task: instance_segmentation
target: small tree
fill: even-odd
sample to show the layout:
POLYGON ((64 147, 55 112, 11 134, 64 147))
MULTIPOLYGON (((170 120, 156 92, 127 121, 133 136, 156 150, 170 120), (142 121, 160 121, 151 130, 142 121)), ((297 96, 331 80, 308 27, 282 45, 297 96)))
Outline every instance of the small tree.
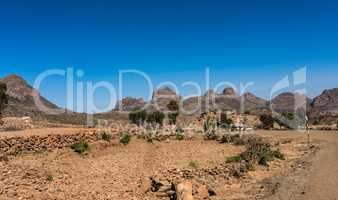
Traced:
POLYGON ((179 109, 179 104, 176 102, 178 101, 172 100, 168 103, 167 108, 171 111, 178 111, 179 109))
POLYGON ((175 113, 169 113, 168 116, 169 120, 169 124, 174 125, 176 124, 177 118, 179 114, 178 112, 173 112, 175 113))
POLYGON ((146 121, 150 123, 156 123, 162 126, 163 125, 163 121, 165 117, 164 113, 159 111, 155 111, 151 113, 149 113, 148 112, 147 117, 146 121))
POLYGON ((233 120, 227 117, 227 114, 223 112, 224 113, 221 113, 220 117, 220 121, 218 123, 219 126, 223 128, 228 128, 232 125, 230 124, 233 124, 233 120))
POLYGON ((176 124, 177 118, 179 114, 179 105, 176 100, 171 100, 167 106, 168 110, 169 108, 170 113, 168 115, 169 120, 169 124, 174 125, 172 124, 176 124))
POLYGON ((7 85, 3 83, 0 82, 0 125, 4 124, 3 123, 2 118, 2 114, 3 110, 8 102, 8 97, 6 93, 7 91, 7 85))
POLYGON ((260 116, 260 120, 262 124, 262 128, 264 129, 268 129, 273 128, 274 120, 274 118, 270 115, 265 114, 260 116))
POLYGON ((284 112, 283 111, 282 116, 286 118, 287 120, 292 121, 295 119, 295 114, 291 112, 284 112))
POLYGON ((146 120, 147 118, 147 114, 145 110, 140 110, 138 111, 134 111, 129 114, 129 120, 133 123, 139 125, 143 124, 146 120))

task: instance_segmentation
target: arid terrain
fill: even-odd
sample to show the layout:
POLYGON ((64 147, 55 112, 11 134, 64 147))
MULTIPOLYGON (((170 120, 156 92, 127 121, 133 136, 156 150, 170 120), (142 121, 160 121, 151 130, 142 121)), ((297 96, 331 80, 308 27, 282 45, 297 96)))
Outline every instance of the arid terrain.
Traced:
MULTIPOLYGON (((182 140, 171 138, 150 143, 133 135, 129 144, 123 146, 115 136, 109 141, 99 140, 90 143, 89 151, 84 154, 80 154, 67 147, 30 152, 29 151, 3 157, 0 163, 0 199, 125 199, 172 199, 165 194, 161 193, 161 189, 157 190, 153 189, 155 182, 161 185, 172 184, 187 181, 192 183, 194 199, 336 199, 338 195, 335 187, 338 179, 337 166, 338 133, 313 131, 311 135, 311 147, 307 143, 307 135, 290 131, 256 131, 253 135, 262 137, 270 142, 273 148, 278 148, 285 156, 285 160, 275 160, 269 163, 269 166, 255 166, 255 170, 238 177, 232 176, 227 173, 226 161, 229 157, 237 155, 245 150, 244 145, 222 144, 215 141, 207 141, 199 137, 182 140)), ((0 137, 4 139, 25 137, 29 138, 47 135, 71 135, 85 132, 86 134, 99 131, 94 129, 74 128, 50 128, 48 129, 35 129, 11 132, 2 132, 0 137)))

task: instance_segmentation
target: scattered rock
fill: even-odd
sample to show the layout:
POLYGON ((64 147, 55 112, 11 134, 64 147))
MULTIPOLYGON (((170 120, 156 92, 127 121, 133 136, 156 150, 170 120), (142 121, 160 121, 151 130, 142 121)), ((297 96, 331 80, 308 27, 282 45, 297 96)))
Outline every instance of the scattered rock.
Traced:
POLYGON ((192 183, 188 181, 178 184, 176 189, 177 193, 177 199, 180 200, 192 200, 194 199, 192 195, 192 183))

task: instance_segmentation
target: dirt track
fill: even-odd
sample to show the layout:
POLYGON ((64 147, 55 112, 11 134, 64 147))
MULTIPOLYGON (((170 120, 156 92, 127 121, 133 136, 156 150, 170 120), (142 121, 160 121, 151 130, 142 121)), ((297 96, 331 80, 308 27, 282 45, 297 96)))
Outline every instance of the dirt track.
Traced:
MULTIPOLYGON (((338 200, 338 133, 334 132, 328 133, 329 132, 323 133, 316 133, 311 135, 313 140, 323 141, 321 149, 317 154, 306 163, 307 167, 303 169, 299 170, 289 177, 286 177, 281 180, 280 186, 277 190, 277 193, 273 196, 266 199, 279 200, 338 200)), ((302 133, 299 137, 306 137, 302 133)))

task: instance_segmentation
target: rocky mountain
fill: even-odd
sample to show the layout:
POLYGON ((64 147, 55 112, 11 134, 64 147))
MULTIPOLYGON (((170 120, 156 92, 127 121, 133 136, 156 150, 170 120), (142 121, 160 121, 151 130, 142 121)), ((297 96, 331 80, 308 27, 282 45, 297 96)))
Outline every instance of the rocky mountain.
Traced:
POLYGON ((335 89, 325 90, 319 96, 315 97, 311 105, 312 109, 311 108, 311 113, 312 117, 329 116, 338 116, 338 88, 333 88, 335 89))
POLYGON ((148 105, 146 109, 153 109, 165 111, 169 109, 166 108, 170 101, 174 100, 175 101, 180 102, 181 97, 175 91, 169 87, 165 86, 158 89, 153 92, 152 100, 150 105, 148 105))
POLYGON ((146 104, 146 102, 142 99, 144 98, 137 98, 128 97, 124 98, 116 104, 116 106, 115 110, 118 111, 134 111, 140 109, 142 109, 146 104))
POLYGON ((272 107, 275 111, 280 113, 285 112, 295 112, 295 110, 301 109, 309 111, 311 110, 311 104, 312 100, 306 96, 302 94, 296 93, 286 92, 278 95, 274 98, 271 101, 271 105, 272 107))
POLYGON ((251 114, 260 115, 268 112, 269 108, 269 102, 266 100, 256 96, 254 94, 250 93, 245 93, 238 99, 242 102, 244 112, 247 112, 251 114))
POLYGON ((225 88, 222 93, 223 95, 228 96, 236 96, 236 93, 234 89, 230 87, 226 88, 225 88))
POLYGON ((0 81, 7 85, 7 93, 9 97, 9 101, 7 106, 4 112, 4 116, 28 116, 37 115, 41 113, 41 112, 37 105, 34 101, 34 97, 35 98, 39 99, 44 106, 50 109, 60 109, 56 105, 52 103, 40 95, 39 92, 34 89, 22 78, 16 75, 10 75, 0 79, 0 81))
POLYGON ((0 79, 0 81, 7 85, 7 93, 9 97, 9 101, 3 113, 4 117, 21 117, 28 116, 36 120, 45 120, 51 122, 61 123, 80 124, 85 124, 86 120, 86 114, 70 112, 60 108, 40 95, 40 93, 27 83, 24 79, 17 75, 12 74, 0 79), (38 99, 42 104, 45 108, 50 109, 61 112, 61 114, 48 114, 42 111, 34 100, 34 98, 38 99))
MULTIPOLYGON (((271 112, 270 105, 276 112, 294 112, 296 108, 300 108, 306 106, 306 109, 311 119, 316 119, 320 118, 330 119, 329 121, 337 120, 338 112, 338 88, 322 91, 324 92, 312 100, 306 96, 296 93, 287 92, 278 95, 270 101, 258 97, 251 93, 246 93, 240 96, 231 88, 225 88, 222 93, 217 93, 211 90, 208 91, 202 96, 191 97, 183 100, 183 107, 180 108, 186 113, 195 114, 199 114, 209 110, 231 110, 247 112, 251 114, 258 115, 271 112)), ((82 124, 86 118, 86 114, 67 112, 60 115, 48 115, 41 111, 34 101, 34 97, 38 98, 45 107, 53 109, 62 110, 57 106, 43 97, 31 86, 22 78, 16 75, 10 75, 1 79, 0 81, 6 83, 8 89, 7 93, 9 96, 9 103, 4 112, 4 116, 17 116, 15 117, 30 116, 33 118, 46 119, 59 122, 66 122, 78 124, 82 124)), ((179 102, 183 99, 175 91, 168 87, 162 87, 154 91, 152 99, 149 103, 140 98, 134 98, 128 97, 119 101, 116 108, 121 108, 122 111, 131 111, 144 108, 148 110, 158 110, 166 111, 168 103, 172 100, 179 102)))

